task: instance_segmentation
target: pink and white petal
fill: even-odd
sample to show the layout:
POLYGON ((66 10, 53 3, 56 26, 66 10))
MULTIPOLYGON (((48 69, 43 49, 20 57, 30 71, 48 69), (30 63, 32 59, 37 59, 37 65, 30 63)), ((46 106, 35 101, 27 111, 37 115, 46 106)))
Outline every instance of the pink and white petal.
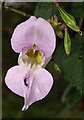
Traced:
MULTIPOLYGON (((31 88, 33 83, 33 76, 31 76, 28 80, 28 85, 26 89, 24 89, 24 106, 22 107, 22 111, 24 111, 28 109, 29 105, 28 103, 31 92, 31 88)), ((28 74, 29 74, 29 73, 28 72, 28 74)))
POLYGON ((36 17, 32 16, 31 18, 26 21, 18 25, 15 29, 11 39, 11 44, 14 51, 19 53, 20 51, 21 53, 24 48, 32 48, 33 44, 36 44, 39 50, 43 51, 44 52, 46 57, 49 58, 47 57, 51 56, 54 51, 56 44, 56 39, 54 31, 51 25, 45 20, 41 18, 39 18, 37 19, 36 17))
MULTIPOLYGON (((28 89, 29 92, 28 93, 26 92, 27 93, 25 99, 24 105, 22 109, 23 110, 29 109, 27 108, 33 103, 44 98, 50 91, 52 87, 53 83, 53 79, 51 74, 46 70, 42 68, 40 68, 34 72, 33 75, 32 82, 31 82, 32 86, 31 84, 30 89, 28 89)), ((30 82, 31 80, 32 79, 29 80, 30 82)))
POLYGON ((16 52, 18 53, 22 52, 23 48, 31 48, 33 46, 34 42, 34 38, 35 24, 37 20, 37 18, 33 16, 31 17, 29 18, 31 19, 29 19, 24 22, 23 22, 16 27, 13 33, 11 40, 12 49, 16 52))
POLYGON ((27 74, 28 69, 26 67, 20 66, 15 66, 11 68, 7 71, 7 73, 5 78, 5 82, 7 86, 11 91, 20 96, 24 97, 24 93, 23 89, 26 89, 26 86, 24 84, 24 79, 26 72, 27 74))
POLYGON ((49 24, 51 23, 49 23, 45 20, 41 18, 38 18, 37 23, 37 27, 36 25, 37 29, 37 36, 38 34, 37 43, 38 49, 42 50, 45 54, 45 55, 47 58, 51 56, 55 49, 56 45, 56 37, 53 29, 51 25, 49 24))
POLYGON ((41 68, 40 68, 36 70, 34 74, 35 81, 37 85, 37 88, 36 93, 38 93, 34 96, 36 96, 37 100, 41 100, 42 99, 48 94, 52 87, 53 83, 53 78, 51 74, 45 69, 41 68))

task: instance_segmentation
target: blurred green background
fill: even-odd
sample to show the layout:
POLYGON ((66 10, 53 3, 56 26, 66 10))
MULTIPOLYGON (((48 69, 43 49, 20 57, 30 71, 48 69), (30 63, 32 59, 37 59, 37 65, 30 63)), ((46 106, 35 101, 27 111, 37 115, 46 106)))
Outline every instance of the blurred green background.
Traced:
MULTIPOLYGON (((22 113, 21 109, 23 105, 23 98, 20 97, 16 95, 9 90, 5 84, 4 79, 4 78, 8 69, 13 66, 17 64, 17 62, 18 54, 13 51, 11 47, 10 39, 14 29, 16 26, 17 25, 23 21, 27 20, 31 15, 36 15, 37 17, 40 16, 46 19, 51 18, 53 14, 59 15, 57 11, 57 9, 52 7, 54 5, 51 3, 5 3, 3 6, 2 21, 3 19, 2 28, 3 32, 2 37, 3 37, 2 42, 2 46, 3 72, 3 83, 2 81, 3 87, 3 96, 2 113, 3 118, 83 118, 84 108, 84 101, 83 103, 84 98, 78 91, 69 84, 69 82, 64 80, 63 76, 54 69, 53 64, 53 60, 56 55, 55 52, 54 52, 52 60, 49 63, 46 67, 46 68, 53 76, 54 80, 54 84, 50 93, 42 100, 37 102, 30 106, 30 107, 27 111, 23 112, 22 113), (20 11, 24 12, 28 14, 28 16, 24 16, 18 12, 14 12, 9 8, 6 7, 11 7, 20 11), (48 10, 46 11, 45 12, 45 7, 48 10), (50 12, 53 11, 53 13, 50 12)), ((77 22, 79 22, 79 16, 81 16, 81 3, 61 3, 61 5, 66 11, 70 13, 76 18, 77 22)), ((62 41, 57 36, 57 45, 56 50, 58 46, 59 47, 62 41)), ((70 30, 70 32, 69 30, 71 36, 74 37, 75 33, 70 30)))

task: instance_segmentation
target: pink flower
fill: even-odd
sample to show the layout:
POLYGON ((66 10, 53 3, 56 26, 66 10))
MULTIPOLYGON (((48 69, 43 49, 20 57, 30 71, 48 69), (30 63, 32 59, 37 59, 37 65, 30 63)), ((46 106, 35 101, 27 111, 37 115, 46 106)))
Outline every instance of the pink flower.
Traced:
POLYGON ((5 78, 5 82, 9 89, 16 94, 20 96, 24 97, 24 105, 22 109, 23 110, 25 110, 33 103, 44 98, 49 92, 50 91, 53 84, 53 78, 51 74, 46 70, 42 67, 45 66, 45 61, 46 63, 47 59, 50 59, 54 51, 56 44, 56 40, 54 31, 51 25, 45 20, 41 18, 37 18, 33 16, 26 21, 20 24, 16 27, 12 36, 11 41, 12 48, 15 52, 20 53, 18 59, 18 63, 20 64, 13 67, 8 70, 5 78))

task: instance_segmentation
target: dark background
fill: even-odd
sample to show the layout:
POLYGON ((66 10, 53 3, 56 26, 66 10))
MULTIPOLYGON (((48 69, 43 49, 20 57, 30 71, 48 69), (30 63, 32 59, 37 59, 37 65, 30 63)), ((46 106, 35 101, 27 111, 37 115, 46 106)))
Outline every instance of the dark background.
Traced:
MULTIPOLYGON (((3 70, 3 83, 2 81, 3 87, 3 97, 2 112, 3 118, 79 118, 83 117, 84 108, 83 97, 76 89, 71 86, 70 86, 69 82, 65 81, 62 75, 55 70, 52 66, 53 62, 53 59, 55 55, 55 52, 52 59, 46 67, 53 76, 54 78, 54 84, 50 93, 42 100, 37 102, 30 106, 30 107, 27 111, 23 112, 22 113, 21 109, 23 105, 23 98, 20 97, 16 95, 9 90, 5 84, 4 79, 5 76, 8 69, 13 66, 17 64, 17 62, 18 54, 13 51, 11 47, 10 41, 13 31, 16 26, 17 25, 23 21, 27 20, 29 18, 28 16, 24 16, 16 12, 11 11, 11 10, 9 7, 8 10, 5 6, 11 7, 15 9, 17 9, 28 14, 29 16, 34 15, 43 17, 46 19, 50 18, 51 16, 50 12, 49 11, 51 10, 50 6, 46 5, 49 4, 50 5, 52 3, 45 3, 45 7, 46 6, 48 7, 48 11, 44 11, 47 13, 44 15, 44 12, 40 13, 38 10, 38 13, 35 13, 35 10, 37 6, 39 3, 5 3, 4 5, 3 3, 2 20, 2 33, 3 31, 2 38, 2 48, 3 70), (68 91, 67 93, 66 95, 66 91, 68 91)), ((71 13, 76 19, 78 23, 79 21, 79 16, 81 16, 81 3, 60 3, 63 8, 68 12, 71 13), (75 8, 75 9, 72 8, 76 7, 75 8)), ((57 36, 57 47, 61 44, 62 40, 60 40, 57 36)), ((74 37, 75 33, 70 30, 69 31, 72 37, 74 37)), ((58 11, 57 13, 55 13, 58 14, 59 17, 58 11)), ((56 8, 55 11, 57 11, 56 8)))

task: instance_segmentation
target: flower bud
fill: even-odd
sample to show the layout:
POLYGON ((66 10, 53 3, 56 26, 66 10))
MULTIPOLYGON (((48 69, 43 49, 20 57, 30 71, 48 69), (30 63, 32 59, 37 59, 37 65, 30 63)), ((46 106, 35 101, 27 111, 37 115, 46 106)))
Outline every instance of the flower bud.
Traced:
POLYGON ((80 30, 78 26, 77 27, 76 22, 73 16, 68 13, 64 10, 58 5, 57 7, 60 14, 62 18, 67 25, 69 27, 73 30, 77 32, 81 31, 80 30))
POLYGON ((64 42, 64 46, 67 57, 70 53, 71 51, 71 40, 69 34, 67 30, 67 27, 65 30, 64 42))

